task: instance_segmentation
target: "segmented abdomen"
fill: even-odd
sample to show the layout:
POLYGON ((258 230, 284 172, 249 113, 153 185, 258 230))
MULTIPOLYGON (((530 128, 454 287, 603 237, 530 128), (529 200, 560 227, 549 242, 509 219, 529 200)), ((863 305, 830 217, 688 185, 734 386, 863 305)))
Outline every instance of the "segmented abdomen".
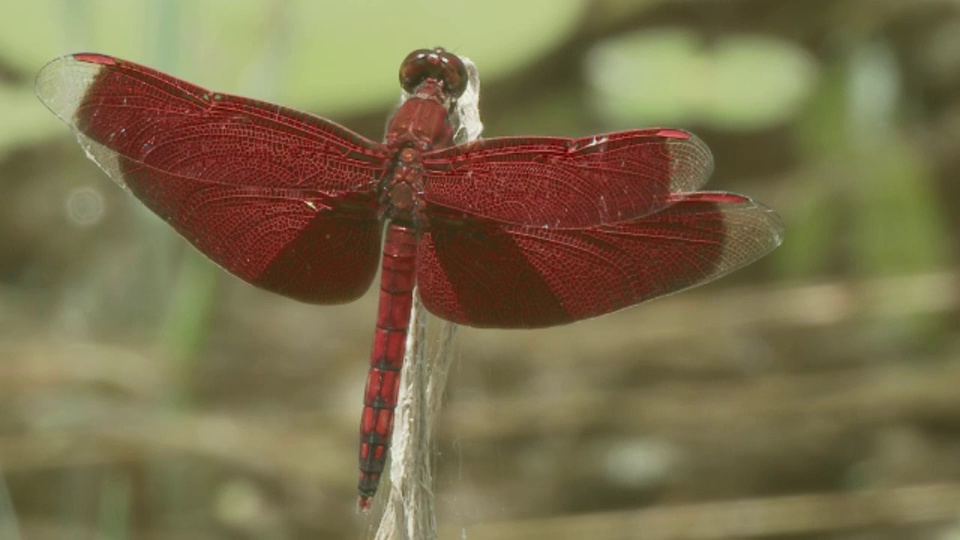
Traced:
POLYGON ((405 352, 415 282, 416 250, 416 236, 412 228, 397 224, 389 224, 383 248, 380 299, 370 366, 364 400, 364 407, 361 421, 359 462, 360 468, 359 490, 361 508, 369 506, 369 499, 376 491, 384 467, 393 429, 394 410, 397 403, 402 365, 405 352))

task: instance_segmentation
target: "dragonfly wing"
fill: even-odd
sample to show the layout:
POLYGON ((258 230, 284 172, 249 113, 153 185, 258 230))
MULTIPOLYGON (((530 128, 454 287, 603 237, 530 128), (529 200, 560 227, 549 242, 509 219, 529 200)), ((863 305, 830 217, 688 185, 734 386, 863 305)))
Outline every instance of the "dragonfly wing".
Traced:
POLYGON ((417 277, 420 296, 427 310, 447 320, 474 327, 527 328, 559 325, 608 313, 648 300, 708 282, 759 259, 781 243, 783 227, 776 213, 744 196, 726 193, 700 192, 674 197, 674 203, 657 213, 628 222, 579 230, 564 230, 506 225, 482 220, 437 218, 422 238, 418 255, 417 277))
POLYGON ((138 64, 96 54, 78 54, 53 60, 39 72, 36 85, 40 100, 75 131, 89 158, 212 260, 249 283, 304 301, 330 303, 351 300, 366 291, 376 271, 380 234, 375 193, 377 182, 386 172, 387 157, 382 146, 318 117, 261 101, 212 92, 138 64))
POLYGON ((525 226, 544 226, 554 228, 584 228, 630 220, 653 213, 665 207, 673 194, 694 192, 707 182, 713 168, 713 157, 706 145, 691 133, 671 129, 643 129, 577 139, 546 137, 535 138, 523 137, 486 139, 427 153, 423 156, 425 197, 429 204, 494 221, 525 226))

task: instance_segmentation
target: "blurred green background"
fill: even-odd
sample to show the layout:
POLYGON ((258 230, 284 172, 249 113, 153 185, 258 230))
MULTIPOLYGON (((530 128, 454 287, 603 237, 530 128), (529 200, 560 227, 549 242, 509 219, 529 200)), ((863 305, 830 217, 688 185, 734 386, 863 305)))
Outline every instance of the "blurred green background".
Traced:
POLYGON ((960 228, 960 5, 954 0, 677 0, 292 1, 268 0, 0 1, 0 539, 129 538, 364 538, 376 522, 355 512, 357 425, 376 308, 375 293, 347 306, 311 307, 259 291, 216 269, 88 162, 69 131, 32 95, 33 76, 46 61, 69 52, 97 51, 144 63, 209 88, 273 101, 323 115, 377 140, 398 97, 397 68, 410 49, 440 45, 475 60, 482 78, 481 110, 487 136, 536 134, 572 136, 655 125, 693 129, 712 148, 718 167, 708 188, 746 193, 778 210, 787 225, 786 243, 763 261, 706 287, 572 326, 538 331, 462 330, 439 432, 436 493, 443 538, 960 538, 960 282, 957 266, 960 228))

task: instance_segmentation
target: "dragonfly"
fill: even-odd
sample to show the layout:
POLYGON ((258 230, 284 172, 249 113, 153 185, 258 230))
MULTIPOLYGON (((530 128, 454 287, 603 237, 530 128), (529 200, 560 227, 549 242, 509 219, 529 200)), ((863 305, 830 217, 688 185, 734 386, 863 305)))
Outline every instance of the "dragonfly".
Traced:
POLYGON ((449 322, 480 328, 543 328, 591 318, 711 281, 766 255, 782 242, 783 224, 774 211, 742 194, 700 190, 713 172, 713 158, 707 146, 689 131, 666 128, 637 129, 579 138, 528 136, 485 138, 455 143, 455 107, 470 82, 464 60, 440 47, 413 51, 402 61, 398 79, 408 98, 395 109, 381 144, 324 118, 267 102, 208 90, 137 63, 95 53, 72 54, 51 61, 37 74, 36 89, 40 100, 73 130, 89 158, 214 263, 250 284, 302 302, 332 305, 356 300, 368 290, 380 268, 379 302, 360 425, 358 488, 361 508, 368 509, 386 465, 415 290, 424 308, 449 322))

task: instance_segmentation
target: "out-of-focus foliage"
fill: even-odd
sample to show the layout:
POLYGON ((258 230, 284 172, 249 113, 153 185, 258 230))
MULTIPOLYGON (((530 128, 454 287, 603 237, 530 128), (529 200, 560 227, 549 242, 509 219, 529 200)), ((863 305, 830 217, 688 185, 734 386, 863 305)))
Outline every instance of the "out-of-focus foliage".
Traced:
POLYGON ((0 299, 0 538, 358 538, 371 524, 355 514, 357 424, 376 306, 376 293, 344 306, 306 306, 253 289, 210 264, 95 169, 68 132, 33 96, 32 78, 45 61, 70 52, 97 51, 145 63, 218 91, 253 96, 321 114, 377 139, 398 96, 397 67, 411 49, 441 45, 475 60, 482 78, 481 109, 487 136, 533 134, 570 136, 652 125, 692 129, 712 148, 718 169, 708 188, 744 192, 778 210, 787 228, 785 244, 767 259, 707 287, 569 327, 516 333, 464 329, 439 431, 437 497, 445 537, 490 538, 949 538, 960 533, 960 272, 960 4, 953 0, 611 0, 457 1, 47 0, 0 6, 0 299))
POLYGON ((640 124, 669 125, 697 123, 721 129, 737 130, 770 128, 794 118, 809 97, 816 82, 816 64, 803 49, 781 39, 737 34, 721 37, 706 48, 701 36, 690 30, 665 30, 630 34, 608 40, 595 47, 587 62, 587 74, 593 86, 595 108, 608 125, 626 128, 640 124))

